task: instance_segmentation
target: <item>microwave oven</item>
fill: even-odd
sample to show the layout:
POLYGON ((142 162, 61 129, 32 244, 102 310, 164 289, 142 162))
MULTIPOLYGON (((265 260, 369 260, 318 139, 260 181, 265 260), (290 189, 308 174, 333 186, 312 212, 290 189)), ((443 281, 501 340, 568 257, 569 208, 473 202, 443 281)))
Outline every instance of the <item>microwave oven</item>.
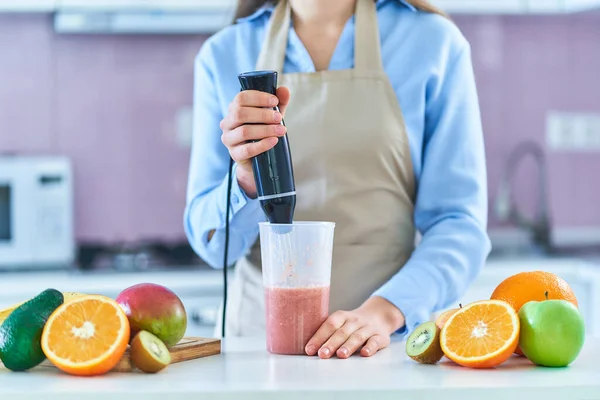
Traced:
POLYGON ((73 180, 71 163, 68 158, 60 157, 20 156, 0 156, 0 270, 35 268, 46 268, 67 267, 73 264, 75 257, 75 245, 73 223, 73 180))

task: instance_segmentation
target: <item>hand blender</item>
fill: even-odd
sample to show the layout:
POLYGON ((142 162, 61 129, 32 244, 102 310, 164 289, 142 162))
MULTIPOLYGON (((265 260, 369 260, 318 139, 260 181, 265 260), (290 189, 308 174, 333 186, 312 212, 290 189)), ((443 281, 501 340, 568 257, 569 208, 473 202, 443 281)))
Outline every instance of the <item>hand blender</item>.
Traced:
MULTIPOLYGON (((280 138, 277 144, 269 150, 252 158, 252 164, 258 199, 265 214, 271 224, 292 224, 296 202, 295 185, 288 139, 287 134, 280 138)), ((242 90, 254 90, 266 92, 276 96, 277 80, 277 71, 253 71, 238 75, 242 90)), ((230 159, 228 183, 225 231, 225 246, 223 264, 224 287, 222 315, 222 337, 225 337, 225 327, 227 303, 227 280, 229 233, 229 215, 230 211, 229 200, 231 196, 232 178, 231 173, 234 160, 230 159)), ((291 231, 291 226, 285 225, 278 233, 285 233, 291 231)), ((279 111, 278 106, 272 109, 279 111)))
MULTIPOLYGON (((287 134, 280 138, 277 144, 269 150, 252 158, 252 164, 258 197, 262 208, 270 222, 274 224, 292 224, 296 202, 295 184, 288 138, 287 134)), ((277 81, 278 76, 276 71, 253 71, 238 75, 242 90, 254 90, 261 91, 276 95, 277 81)), ((272 109, 279 111, 278 106, 272 109)), ((284 125, 283 119, 280 124, 284 125)))

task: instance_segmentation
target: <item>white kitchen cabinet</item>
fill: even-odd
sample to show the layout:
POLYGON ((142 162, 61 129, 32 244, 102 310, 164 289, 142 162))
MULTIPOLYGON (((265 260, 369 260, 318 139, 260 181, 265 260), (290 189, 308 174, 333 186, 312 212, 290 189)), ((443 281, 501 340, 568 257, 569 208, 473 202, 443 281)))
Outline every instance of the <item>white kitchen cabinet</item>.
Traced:
MULTIPOLYGON (((220 30, 230 24, 236 8, 237 0, 54 0, 56 4, 56 13, 54 25, 56 33, 81 33, 114 34, 122 33, 129 34, 211 34, 220 30)), ((433 0, 434 4, 451 14, 519 14, 545 14, 574 12, 600 7, 600 0, 433 0)), ((26 0, 30 1, 46 1, 44 0, 26 0)), ((10 0, 17 4, 17 0, 10 0)))
POLYGON ((56 0, 0 0, 0 12, 49 12, 53 11, 56 7, 56 0))
POLYGON ((513 14, 522 13, 524 9, 524 0, 432 0, 431 2, 445 11, 452 14, 466 13, 469 14, 513 14))
POLYGON ((542 14, 565 13, 585 11, 600 7, 600 0, 528 0, 528 5, 529 12, 534 13, 542 14))
MULTIPOLYGON (((539 13, 560 13, 581 11, 600 7, 600 0, 430 0, 436 5, 450 13, 459 14, 516 14, 539 13)), ((175 11, 192 11, 204 13, 230 13, 236 8, 237 0, 55 0, 59 9, 70 9, 104 11, 142 11, 146 10, 175 11)))
POLYGON ((182 12, 124 11, 115 12, 111 11, 90 12, 74 10, 69 11, 65 10, 57 13, 54 19, 54 31, 63 34, 206 34, 210 35, 229 25, 233 17, 233 14, 217 12, 213 14, 206 13, 182 12))
POLYGON ((596 8, 600 8, 600 0, 432 0, 432 3, 449 13, 454 14, 551 14, 576 12, 590 10, 596 8))
POLYGON ((57 12, 54 22, 55 31, 59 33, 104 33, 113 34, 117 33, 162 34, 211 34, 223 28, 231 23, 237 3, 235 0, 64 0, 57 0, 57 12))
POLYGON ((102 11, 127 11, 131 10, 140 11, 149 10, 172 11, 190 11, 213 12, 220 12, 233 10, 237 4, 237 0, 56 0, 59 9, 72 9, 102 11))
MULTIPOLYGON (((63 11, 122 12, 141 12, 145 11, 160 12, 191 12, 208 15, 218 18, 225 19, 231 16, 237 4, 237 0, 0 0, 0 12, 40 12, 63 11)), ((600 8, 600 0, 432 0, 433 4, 452 14, 550 14, 577 12, 600 8)))
MULTIPOLYGON (((585 320, 587 333, 592 336, 600 337, 600 265, 591 264, 577 259, 543 258, 522 259, 516 258, 504 260, 490 260, 482 270, 478 277, 465 294, 452 308, 458 307, 458 303, 467 304, 474 301, 489 299, 497 285, 505 279, 519 272, 541 270, 553 273, 563 278, 572 288, 578 300, 580 310, 585 320)), ((443 310, 431 316, 435 319, 443 310)))

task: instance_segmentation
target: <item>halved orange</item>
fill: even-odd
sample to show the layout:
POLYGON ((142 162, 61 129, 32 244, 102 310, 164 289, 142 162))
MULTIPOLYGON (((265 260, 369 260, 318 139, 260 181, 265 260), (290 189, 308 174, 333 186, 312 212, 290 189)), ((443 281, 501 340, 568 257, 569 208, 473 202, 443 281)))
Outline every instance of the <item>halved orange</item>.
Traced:
POLYGON ((448 319, 441 330, 440 341, 443 352, 449 359, 462 366, 473 368, 490 368, 495 367, 507 361, 515 350, 518 344, 520 329, 520 324, 518 315, 512 306, 503 300, 486 300, 472 303, 458 310, 448 319))
POLYGON ((130 326, 126 315, 117 303, 108 297, 97 295, 87 295, 75 299, 58 307, 49 318, 44 328, 41 341, 42 349, 48 360, 61 370, 70 374, 82 376, 100 375, 109 371, 120 361, 127 348, 130 335, 130 326))

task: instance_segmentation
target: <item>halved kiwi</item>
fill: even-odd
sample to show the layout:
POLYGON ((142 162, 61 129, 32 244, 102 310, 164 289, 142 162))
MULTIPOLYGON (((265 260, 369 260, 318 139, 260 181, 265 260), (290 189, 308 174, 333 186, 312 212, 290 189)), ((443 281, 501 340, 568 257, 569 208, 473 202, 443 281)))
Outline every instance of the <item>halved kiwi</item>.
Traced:
POLYGON ((406 352, 409 357, 418 362, 424 364, 435 364, 442 359, 444 355, 440 343, 440 329, 434 321, 429 321, 418 326, 409 336, 406 343, 406 352))
POLYGON ((135 336, 130 345, 130 353, 133 364, 142 371, 148 373, 156 373, 167 367, 171 362, 171 355, 166 345, 158 337, 147 331, 142 330, 135 336))

